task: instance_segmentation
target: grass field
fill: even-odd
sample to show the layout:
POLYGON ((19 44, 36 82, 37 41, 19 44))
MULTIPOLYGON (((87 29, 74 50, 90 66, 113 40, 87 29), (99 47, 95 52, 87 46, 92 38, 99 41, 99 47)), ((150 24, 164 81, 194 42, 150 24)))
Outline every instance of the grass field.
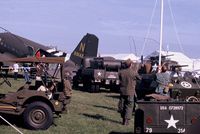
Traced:
MULTIPOLYGON (((25 129, 21 127, 18 127, 23 133, 28 134, 99 134, 120 133, 132 133, 133 131, 134 126, 133 124, 134 120, 131 120, 131 122, 129 126, 125 126, 121 125, 121 120, 120 115, 117 111, 117 107, 118 99, 119 95, 116 93, 111 93, 105 90, 99 93, 90 93, 77 90, 74 90, 71 104, 69 105, 69 109, 70 109, 68 113, 63 113, 60 118, 55 118, 55 122, 54 120, 55 125, 52 125, 48 130, 40 131, 32 131, 25 129)), ((0 86, 0 93, 4 93, 8 91, 13 91, 13 87, 14 88, 18 87, 24 83, 24 80, 22 79, 15 81, 11 79, 12 87, 8 87, 5 83, 0 86)), ((16 131, 9 126, 4 123, 0 123, 0 134, 18 133, 16 131)), ((14 116, 12 120, 15 120, 14 116)), ((1 83, 2 79, 0 79, 1 83)))

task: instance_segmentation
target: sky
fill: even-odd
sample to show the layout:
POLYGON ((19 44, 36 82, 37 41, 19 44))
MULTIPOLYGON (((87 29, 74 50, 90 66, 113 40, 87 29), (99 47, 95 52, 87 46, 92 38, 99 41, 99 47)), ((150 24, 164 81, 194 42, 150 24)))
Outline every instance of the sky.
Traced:
MULTIPOLYGON (((48 45, 57 46, 58 49, 68 53, 72 52, 83 36, 88 33, 95 34, 99 39, 99 45, 98 54, 134 53, 138 56, 143 55, 147 55, 154 51, 159 49, 160 31, 160 0, 157 0, 157 5, 155 0, 78 0, 4 0, 0 0, 0 26, 11 32, 34 41, 41 44, 48 45), (146 44, 142 53, 143 44, 146 39, 146 44), (153 16, 152 13, 155 6, 155 13, 153 16), (146 35, 149 28, 149 36, 146 35), (150 28, 148 26, 152 24, 150 28)), ((200 58, 200 47, 199 43, 200 33, 200 0, 164 0, 163 49, 165 50, 182 52, 192 58, 200 58), (171 16, 170 7, 173 14, 171 16)))

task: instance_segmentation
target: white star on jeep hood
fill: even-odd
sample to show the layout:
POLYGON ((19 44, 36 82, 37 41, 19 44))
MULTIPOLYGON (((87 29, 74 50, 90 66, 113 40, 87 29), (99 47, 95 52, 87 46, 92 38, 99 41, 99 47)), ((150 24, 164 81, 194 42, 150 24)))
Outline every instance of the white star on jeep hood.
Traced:
POLYGON ((174 120, 173 114, 172 116, 171 114, 170 120, 166 120, 164 121, 168 123, 167 129, 171 127, 177 128, 176 127, 176 123, 180 121, 178 120, 174 120))

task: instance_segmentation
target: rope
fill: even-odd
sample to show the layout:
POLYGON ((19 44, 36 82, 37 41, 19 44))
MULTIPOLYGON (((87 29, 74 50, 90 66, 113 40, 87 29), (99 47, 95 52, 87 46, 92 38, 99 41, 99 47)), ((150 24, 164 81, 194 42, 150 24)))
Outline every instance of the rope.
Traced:
POLYGON ((133 53, 132 46, 130 42, 133 42, 134 48, 135 56, 137 56, 137 51, 136 44, 134 38, 134 36, 129 36, 129 41, 130 53, 133 53))
POLYGON ((168 4, 170 11, 171 16, 173 24, 173 25, 175 32, 178 43, 182 53, 184 53, 184 52, 181 41, 178 35, 178 31, 176 25, 175 19, 174 15, 172 11, 171 4, 170 0, 168 0, 168 4))
POLYGON ((144 40, 143 46, 141 52, 141 56, 143 54, 146 44, 148 38, 151 30, 153 18, 155 14, 155 10, 157 5, 157 0, 156 0, 154 5, 151 17, 150 22, 146 36, 144 40))
POLYGON ((21 134, 23 134, 21 131, 14 126, 4 118, 1 116, 0 117, 2 120, 3 120, 13 128, 18 132, 21 134))

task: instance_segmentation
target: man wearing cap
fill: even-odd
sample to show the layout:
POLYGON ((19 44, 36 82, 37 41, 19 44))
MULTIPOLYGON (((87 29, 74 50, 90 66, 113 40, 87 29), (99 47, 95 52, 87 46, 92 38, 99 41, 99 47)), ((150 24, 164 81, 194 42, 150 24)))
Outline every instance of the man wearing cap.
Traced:
POLYGON ((127 60, 126 61, 123 69, 119 71, 120 85, 120 94, 119 107, 119 111, 123 120, 123 125, 129 125, 129 121, 132 117, 132 115, 134 104, 134 96, 136 96, 135 88, 136 84, 136 80, 138 77, 137 68, 137 64, 133 64, 133 62, 129 59, 127 60))

